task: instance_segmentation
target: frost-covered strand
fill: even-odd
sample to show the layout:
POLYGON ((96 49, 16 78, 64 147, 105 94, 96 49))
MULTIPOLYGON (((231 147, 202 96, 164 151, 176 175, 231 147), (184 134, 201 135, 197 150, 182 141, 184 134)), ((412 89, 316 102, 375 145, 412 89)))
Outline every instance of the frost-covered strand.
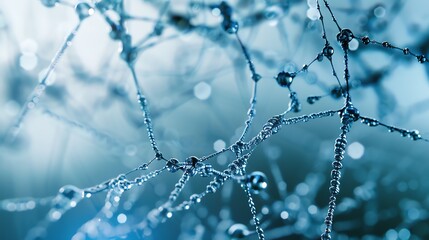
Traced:
POLYGON ((228 165, 228 169, 231 174, 235 175, 239 174, 246 168, 248 160, 251 154, 252 153, 248 153, 242 156, 243 157, 238 158, 228 165))
POLYGON ((297 123, 306 122, 310 120, 331 116, 335 115, 338 111, 334 111, 330 110, 331 111, 325 111, 302 116, 285 119, 283 114, 275 116, 268 120, 266 124, 265 124, 260 132, 246 144, 248 149, 254 149, 258 145, 279 131, 283 125, 289 125, 297 123))
POLYGON ((162 154, 158 148, 155 138, 153 130, 152 122, 149 111, 147 106, 147 102, 146 98, 143 94, 140 86, 134 66, 130 64, 128 64, 128 66, 132 74, 133 80, 137 93, 137 99, 144 118, 144 122, 146 127, 149 140, 158 160, 162 159, 162 154))
POLYGON ((361 37, 360 39, 364 45, 373 44, 379 45, 383 47, 388 49, 392 49, 401 51, 404 55, 409 55, 415 57, 419 63, 427 63, 429 62, 427 57, 425 55, 421 54, 417 54, 411 51, 410 50, 410 49, 405 47, 405 48, 398 47, 386 41, 380 42, 373 40, 372 40, 367 36, 363 36, 365 37, 361 37))
POLYGON ((255 80, 253 87, 253 91, 252 96, 250 102, 250 106, 247 113, 248 118, 245 122, 245 127, 243 131, 239 140, 239 141, 243 141, 246 135, 252 124, 254 117, 255 117, 256 109, 257 97, 256 99, 257 89, 257 83, 255 80))
POLYGON ((154 135, 151 117, 150 118, 150 114, 147 108, 147 101, 144 95, 139 91, 138 90, 137 96, 138 102, 143 113, 144 120, 146 127, 149 139, 150 142, 155 153, 157 157, 158 158, 162 156, 162 155, 158 148, 154 135))
POLYGON ((224 183, 231 178, 230 178, 228 170, 226 170, 221 174, 216 174, 219 175, 215 177, 207 186, 205 191, 201 193, 197 194, 194 194, 190 196, 189 200, 185 201, 181 203, 175 207, 170 209, 173 213, 174 212, 191 209, 190 208, 191 206, 201 202, 201 199, 205 196, 210 193, 214 193, 223 186, 224 183), (222 175, 224 176, 219 176, 222 175))
POLYGON ((13 126, 14 128, 10 136, 12 140, 19 132, 20 127, 22 122, 28 113, 29 110, 37 106, 38 103, 45 90, 47 81, 55 69, 58 63, 67 49, 67 48, 71 46, 72 42, 78 31, 81 25, 80 21, 74 28, 67 36, 60 48, 56 53, 48 67, 43 77, 39 83, 35 88, 32 93, 27 100, 22 108, 20 113, 18 116, 16 121, 13 126))
POLYGON ((429 139, 423 138, 418 130, 409 130, 396 127, 388 125, 378 121, 378 120, 366 117, 360 117, 362 123, 363 123, 371 127, 382 127, 386 128, 391 132, 396 132, 400 133, 403 137, 410 137, 412 140, 416 141, 420 140, 424 141, 429 142, 429 139))
POLYGON ((334 149, 334 159, 332 163, 333 170, 331 172, 331 178, 329 190, 330 191, 330 195, 327 214, 325 218, 325 228, 324 232, 321 236, 321 240, 331 240, 331 235, 334 213, 336 205, 336 196, 340 193, 340 188, 341 170, 343 166, 342 163, 344 156, 347 144, 346 135, 349 130, 349 124, 344 124, 341 128, 342 131, 339 137, 335 140, 334 149))
POLYGON ((257 214, 255 205, 249 189, 249 187, 246 183, 243 187, 246 193, 248 200, 248 204, 253 218, 254 224, 255 222, 255 227, 259 240, 265 240, 265 237, 263 229, 261 227, 260 221, 258 217, 255 215, 257 214))
POLYGON ((248 117, 248 118, 245 123, 245 127, 239 141, 243 141, 253 121, 255 115, 255 111, 257 100, 257 84, 261 77, 256 71, 256 70, 247 49, 242 42, 238 34, 236 32, 236 36, 239 43, 241 47, 243 53, 247 61, 250 70, 252 75, 252 79, 254 82, 253 87, 253 91, 252 96, 250 102, 250 106, 247 113, 248 117))
POLYGON ((146 175, 143 175, 135 179, 132 183, 134 183, 138 185, 142 185, 145 181, 146 182, 151 179, 154 178, 167 169, 168 168, 164 167, 163 168, 153 171, 146 175))
POLYGON ((174 189, 170 194, 168 201, 162 206, 165 207, 169 207, 176 201, 178 196, 183 189, 185 185, 188 181, 190 177, 188 172, 185 171, 182 176, 179 180, 174 189))
POLYGON ((48 109, 43 109, 43 113, 52 118, 62 123, 63 123, 72 128, 76 128, 81 130, 87 133, 91 136, 97 139, 103 143, 110 145, 113 149, 125 149, 125 145, 121 143, 107 134, 99 131, 98 130, 94 128, 73 120, 71 120, 63 116, 57 114, 53 112, 48 109))

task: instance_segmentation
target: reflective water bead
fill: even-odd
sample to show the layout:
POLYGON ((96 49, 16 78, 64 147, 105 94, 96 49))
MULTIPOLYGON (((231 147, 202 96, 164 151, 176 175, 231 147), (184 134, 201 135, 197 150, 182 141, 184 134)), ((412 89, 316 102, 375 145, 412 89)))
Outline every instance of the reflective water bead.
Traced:
POLYGON ((323 56, 325 56, 321 53, 318 54, 316 59, 320 62, 323 61, 323 56))
POLYGON ((332 165, 335 170, 338 170, 343 168, 343 166, 341 162, 339 161, 335 161, 331 163, 333 164, 332 165))
POLYGON ((420 55, 416 57, 419 63, 423 63, 427 61, 427 59, 424 55, 420 55))
POLYGON ((302 67, 302 71, 306 72, 307 71, 308 71, 309 66, 306 64, 305 63, 302 67))
POLYGON ((371 41, 369 37, 367 36, 365 36, 361 38, 362 42, 366 45, 368 45, 370 42, 371 41))
POLYGON ((334 87, 331 91, 331 96, 334 98, 341 98, 339 97, 343 96, 343 91, 341 87, 334 87))
POLYGON ((337 180, 341 178, 341 172, 339 170, 335 169, 331 171, 331 175, 332 179, 333 179, 337 180))
POLYGON ((95 11, 89 3, 85 2, 80 2, 75 6, 75 10, 78 15, 79 19, 82 20, 83 20, 90 16, 94 14, 95 11))
POLYGON ((313 104, 317 101, 321 99, 321 97, 319 96, 311 96, 307 98, 307 102, 310 104, 313 104))
POLYGON ((382 41, 382 46, 387 48, 391 48, 392 46, 389 42, 385 41, 383 43, 382 41))
POLYGON ((372 119, 362 119, 362 123, 366 124, 367 125, 372 127, 380 125, 378 124, 380 123, 376 120, 372 119))
POLYGON ((418 130, 414 130, 410 132, 410 136, 414 141, 415 139, 415 141, 420 139, 422 138, 418 130))
POLYGON ((173 158, 171 158, 166 164, 166 166, 168 171, 173 173, 179 170, 180 169, 179 162, 177 159, 173 158))
POLYGON ((332 46, 328 45, 324 47, 322 53, 323 51, 323 55, 329 59, 331 59, 332 55, 333 57, 334 52, 334 48, 332 46))
POLYGON ((139 166, 139 170, 147 170, 148 168, 148 164, 144 163, 146 164, 141 164, 143 165, 139 166))
POLYGON ((341 44, 345 43, 349 43, 354 37, 354 36, 351 30, 349 29, 342 29, 337 35, 337 41, 341 43, 341 44))
POLYGON ((244 224, 240 224, 236 223, 238 224, 233 224, 227 231, 230 238, 235 239, 240 239, 244 238, 249 234, 249 230, 248 230, 247 226, 243 225, 244 224))
POLYGON ((279 85, 283 87, 290 87, 291 83, 292 85, 293 80, 296 75, 296 73, 290 72, 285 72, 283 71, 277 74, 276 80, 279 85))
POLYGON ((222 22, 222 26, 225 31, 230 34, 234 34, 238 32, 239 26, 238 22, 236 21, 230 20, 226 20, 222 22))
POLYGON ((195 156, 191 156, 187 158, 186 161, 187 164, 193 167, 197 166, 196 165, 199 161, 199 159, 195 156))
POLYGON ((404 55, 408 55, 410 52, 411 51, 407 48, 404 48, 403 51, 404 55))
POLYGON ((212 175, 213 169, 212 165, 208 164, 202 164, 204 165, 199 168, 200 174, 200 176, 204 177, 208 177, 208 176, 212 175))
POLYGON ((352 105, 348 105, 344 110, 342 118, 342 121, 345 123, 350 120, 355 121, 357 121, 359 119, 360 115, 359 110, 352 105))
POLYGON ((41 2, 44 6, 49 7, 54 7, 58 1, 59 0, 41 0, 41 2))
POLYGON ((262 77, 262 76, 256 73, 257 74, 253 74, 252 76, 252 80, 256 82, 258 82, 262 77))
POLYGON ((258 193, 261 191, 266 189, 267 187, 267 178, 264 173, 263 173, 259 171, 255 171, 248 175, 246 183, 247 185, 253 193, 258 193))

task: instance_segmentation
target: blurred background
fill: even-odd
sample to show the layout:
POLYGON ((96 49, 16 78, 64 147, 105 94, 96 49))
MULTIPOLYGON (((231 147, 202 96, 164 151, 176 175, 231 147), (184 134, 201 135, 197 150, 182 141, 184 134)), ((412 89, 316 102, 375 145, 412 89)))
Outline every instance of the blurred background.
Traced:
MULTIPOLYGON (((72 185, 82 188, 90 187, 129 171, 153 158, 129 69, 120 56, 121 44, 110 37, 111 29, 97 9, 94 15, 84 20, 72 43, 47 82, 47 88, 39 103, 23 120, 19 134, 14 141, 1 141, 0 147, 0 239, 83 239, 75 234, 81 226, 94 217, 104 204, 105 193, 95 194, 67 212, 59 221, 45 222, 50 206, 47 197, 56 195, 63 185, 72 185), (22 211, 7 199, 22 199, 28 211, 22 211)), ((142 42, 135 66, 140 84, 148 100, 155 133, 165 157, 183 161, 190 156, 204 156, 235 143, 243 130, 252 90, 252 80, 247 64, 236 38, 223 31, 217 1, 173 1, 167 6, 163 1, 124 0, 124 8, 130 19, 125 22, 134 46, 142 42), (152 32, 157 22, 163 25, 162 34, 143 41, 152 32)), ((416 141, 380 127, 370 127, 356 121, 349 135, 340 194, 334 225, 334 239, 429 239, 429 173, 428 142, 416 141)), ((286 126, 278 133, 260 145, 249 159, 247 172, 262 171, 267 177, 267 189, 254 196, 258 214, 268 239, 316 239, 320 235, 329 197, 328 185, 335 138, 339 135, 341 125, 338 115, 308 122, 286 126)), ((247 139, 256 135, 269 118, 286 110, 289 103, 289 90, 277 84, 275 78, 280 71, 297 71, 305 64, 309 64, 323 48, 322 30, 315 1, 273 1, 253 0, 249 1, 228 1, 240 26, 238 34, 249 51, 257 71, 262 77, 258 86, 256 117, 247 139)), ((0 1, 0 136, 4 140, 26 100, 45 73, 46 69, 67 35, 79 21, 72 1, 57 3, 55 7, 45 7, 50 1, 0 1)), ((404 129, 418 129, 423 137, 429 137, 429 63, 420 64, 413 56, 405 56, 402 52, 353 40, 350 44, 351 97, 361 114, 404 129)), ((351 29, 356 36, 367 36, 378 41, 387 41, 401 48, 407 47, 416 54, 429 54, 429 2, 416 0, 402 1, 337 0, 329 2, 341 27, 351 29)), ((256 239, 246 196, 237 183, 229 181, 221 190, 204 198, 201 203, 187 211, 174 213, 172 218, 157 227, 147 239, 232 239, 231 229, 241 229, 246 233, 243 239, 256 239)), ((124 193, 119 209, 103 228, 108 229, 87 239, 143 239, 137 224, 143 220, 149 211, 166 201, 180 176, 180 172, 162 174, 141 186, 124 193)), ((344 101, 335 95, 336 83, 328 60, 317 61, 295 78, 292 86, 302 104, 301 113, 290 113, 289 117, 342 108, 344 101), (312 105, 307 102, 308 96, 323 96, 312 105)), ((335 50, 333 61, 338 76, 343 76, 343 57, 336 39, 337 29, 323 5, 328 38, 335 50)), ((195 177, 187 185, 180 200, 188 199, 190 195, 204 191, 210 179, 195 177)), ((223 170, 235 157, 227 152, 209 161, 216 169, 223 170)), ((155 162, 150 169, 160 169, 164 163, 155 162)), ((107 12, 114 18, 119 15, 111 9, 107 12)), ((108 5, 123 1, 103 0, 108 5)))

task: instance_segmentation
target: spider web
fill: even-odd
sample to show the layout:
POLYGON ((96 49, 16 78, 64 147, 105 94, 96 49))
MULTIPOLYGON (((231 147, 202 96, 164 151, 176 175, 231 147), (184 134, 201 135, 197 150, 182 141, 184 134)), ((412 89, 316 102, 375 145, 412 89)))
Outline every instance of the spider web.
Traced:
POLYGON ((2 237, 9 239, 98 239, 115 238, 138 239, 223 239, 227 238, 274 239, 331 238, 342 239, 424 239, 428 236, 426 171, 427 131, 426 91, 427 87, 427 37, 421 3, 399 1, 378 3, 327 1, 252 2, 184 1, 103 1, 94 2, 43 1, 17 8, 18 2, 1 5, 1 49, 6 53, 2 59, 2 146, 1 155, 3 191, 0 204, 2 211, 2 237), (29 23, 16 21, 12 9, 25 15, 33 5, 40 20, 29 23))

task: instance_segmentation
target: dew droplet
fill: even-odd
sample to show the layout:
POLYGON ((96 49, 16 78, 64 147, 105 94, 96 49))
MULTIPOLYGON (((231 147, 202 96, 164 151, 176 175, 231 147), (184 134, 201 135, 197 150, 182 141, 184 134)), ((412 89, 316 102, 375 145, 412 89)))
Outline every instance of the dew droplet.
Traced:
POLYGON ((410 132, 409 135, 414 141, 418 140, 422 138, 418 130, 414 130, 410 132))
POLYGON ((171 158, 166 164, 166 166, 168 171, 173 173, 179 170, 180 169, 179 162, 177 159, 173 158, 171 158))
POLYGON ((283 87, 290 87, 291 83, 292 85, 293 80, 296 75, 296 73, 290 72, 285 72, 283 71, 277 74, 276 80, 279 85, 283 87))
POLYGON ((94 9, 89 3, 85 2, 80 2, 76 4, 75 9, 76 12, 78 16, 81 21, 94 14, 95 10, 94 9))
POLYGON ((44 6, 49 7, 54 7, 58 1, 59 0, 41 0, 41 2, 44 6))
POLYGON ((368 45, 370 42, 371 41, 369 37, 367 36, 365 36, 361 38, 362 42, 366 45, 368 45))
POLYGON ((321 99, 321 97, 319 96, 311 96, 307 98, 307 102, 310 104, 313 104, 317 101, 321 99))
POLYGON ((423 63, 427 61, 427 59, 424 55, 420 55, 416 57, 419 63, 423 63))
POLYGON ((341 43, 341 44, 345 43, 349 43, 354 37, 354 36, 351 30, 349 29, 342 29, 337 35, 337 41, 341 43))
POLYGON ((229 20, 224 20, 222 24, 223 28, 226 32, 230 34, 234 34, 238 32, 239 26, 239 25, 237 21, 229 20))
POLYGON ((263 190, 265 190, 267 187, 267 178, 264 173, 263 173, 259 171, 255 171, 248 175, 246 184, 250 189, 252 192, 256 194, 263 190))
POLYGON ((334 52, 334 48, 332 46, 328 45, 324 47, 322 51, 323 55, 329 59, 333 56, 334 52))

